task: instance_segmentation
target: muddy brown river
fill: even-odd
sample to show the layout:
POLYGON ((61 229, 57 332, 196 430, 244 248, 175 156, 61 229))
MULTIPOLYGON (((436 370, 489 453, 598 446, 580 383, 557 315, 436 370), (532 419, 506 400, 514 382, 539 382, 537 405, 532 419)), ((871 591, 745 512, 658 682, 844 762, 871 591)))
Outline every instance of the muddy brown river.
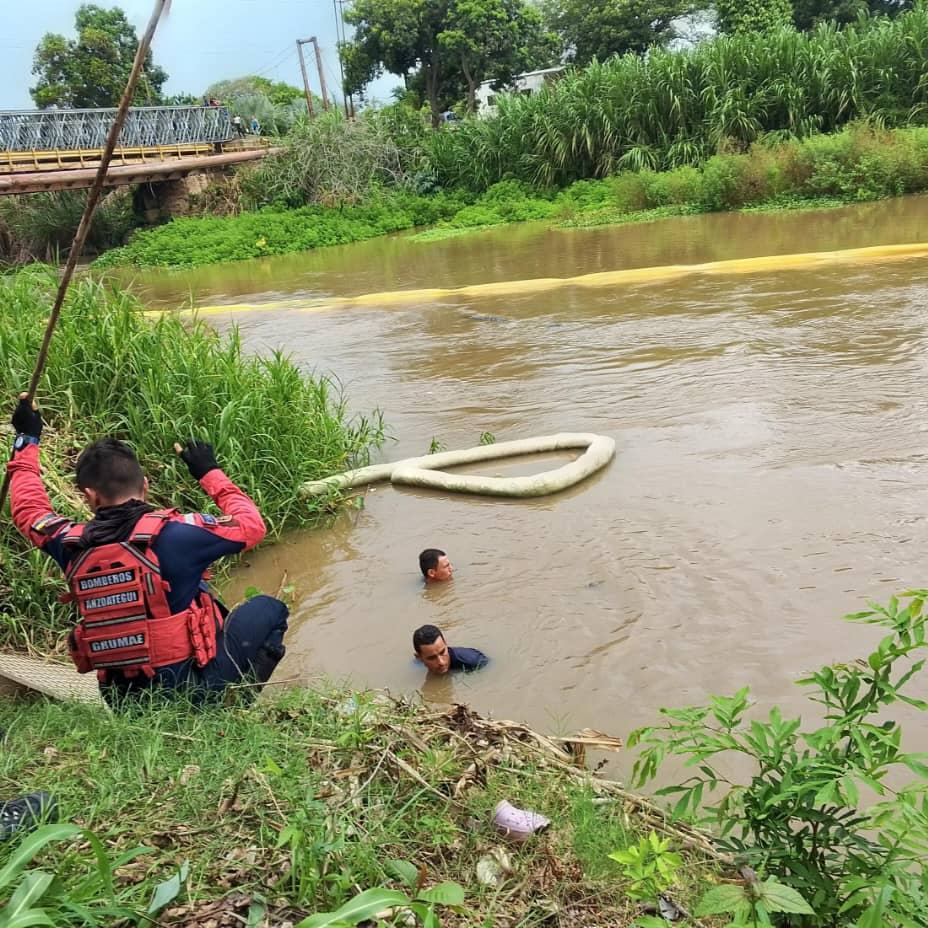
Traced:
MULTIPOLYGON (((526 225, 431 244, 398 237, 291 257, 138 279, 136 285, 154 306, 178 306, 192 293, 199 303, 252 306, 211 317, 221 328, 234 319, 254 352, 283 347, 305 368, 337 376, 354 410, 382 409, 392 437, 382 454, 391 460, 426 453, 433 437, 449 448, 474 446, 485 431, 501 440, 566 431, 595 431, 615 437, 618 455, 608 470, 566 494, 534 501, 498 501, 380 487, 366 494, 364 508, 256 552, 235 580, 235 593, 252 584, 274 592, 285 572, 297 595, 284 678, 349 677, 357 684, 462 701, 499 716, 521 718, 548 730, 592 726, 618 734, 655 719, 660 706, 690 704, 749 684, 758 700, 796 710, 804 704, 795 678, 826 662, 863 656, 879 634, 841 621, 840 615, 928 580, 928 402, 928 259, 844 261, 812 269, 776 268, 735 275, 709 274, 593 288, 571 286, 524 294, 516 282, 500 296, 387 299, 388 291, 572 276, 609 270, 928 241, 928 198, 911 199, 812 213, 710 215, 606 229, 549 231, 526 225), (442 625, 451 643, 479 647, 493 658, 480 674, 428 680, 412 659, 410 633, 423 622, 442 625), (417 573, 416 553, 427 545, 447 549, 457 569, 453 583, 425 590, 417 573), (326 309, 335 298, 374 293, 362 306, 326 309)), ((484 467, 482 473, 524 473, 550 465, 550 459, 484 467)))

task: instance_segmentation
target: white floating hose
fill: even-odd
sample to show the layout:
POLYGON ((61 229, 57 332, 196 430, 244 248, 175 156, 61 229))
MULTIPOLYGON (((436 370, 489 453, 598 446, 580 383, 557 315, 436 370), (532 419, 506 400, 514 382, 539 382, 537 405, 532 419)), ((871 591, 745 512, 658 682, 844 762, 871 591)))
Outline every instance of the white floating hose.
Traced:
POLYGON ((304 498, 390 480, 393 484, 422 487, 452 492, 505 497, 526 498, 543 496, 559 492, 580 482, 606 466, 615 455, 615 441, 611 438, 590 433, 560 433, 552 435, 485 445, 456 451, 441 452, 391 463, 369 466, 316 481, 307 482, 300 487, 299 495, 304 498), (500 477, 450 474, 441 469, 525 455, 579 449, 585 449, 578 458, 555 469, 527 476, 500 477))

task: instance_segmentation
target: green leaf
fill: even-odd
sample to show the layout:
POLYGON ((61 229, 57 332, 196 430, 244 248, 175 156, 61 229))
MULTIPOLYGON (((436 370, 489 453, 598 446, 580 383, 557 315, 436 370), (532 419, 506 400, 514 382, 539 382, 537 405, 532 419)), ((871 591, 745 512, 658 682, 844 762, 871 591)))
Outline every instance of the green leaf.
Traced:
POLYGON ((26 837, 10 857, 6 864, 0 872, 0 892, 10 885, 23 868, 48 844, 54 841, 59 841, 71 839, 81 833, 82 829, 75 825, 65 824, 55 824, 41 827, 26 837))
POLYGON ((412 863, 405 860, 395 859, 387 862, 385 869, 392 875, 396 877, 399 881, 408 886, 413 887, 417 885, 419 874, 418 868, 412 863))
POLYGON ((55 924, 44 910, 36 909, 29 909, 14 916, 8 920, 5 919, 2 923, 3 928, 33 928, 33 926, 51 926, 51 928, 55 928, 55 924))
POLYGON ((319 913, 312 915, 298 923, 294 928, 332 928, 345 924, 353 926, 365 920, 372 918, 385 909, 408 905, 410 900, 406 894, 378 887, 367 890, 355 897, 335 912, 319 913))
POLYGON ((460 884, 453 882, 443 882, 420 892, 416 898, 425 902, 449 906, 463 906, 465 899, 465 891, 460 884))
POLYGON ((908 755, 901 759, 906 766, 914 773, 923 778, 928 779, 928 766, 922 762, 917 760, 912 755, 908 755))
POLYGON ((4 925, 22 915, 37 901, 43 896, 54 879, 53 875, 38 870, 27 872, 13 894, 10 900, 0 913, 0 924, 4 925))
POLYGON ((761 897, 766 908, 771 912, 790 914, 815 915, 814 911, 800 894, 794 889, 769 878, 760 885, 761 897))
POLYGON ((608 854, 607 857, 616 862, 625 865, 629 865, 633 863, 638 859, 638 855, 630 851, 626 850, 627 851, 615 851, 608 854))
POLYGON ((189 874, 189 861, 183 861, 178 870, 168 880, 164 881, 156 886, 152 900, 145 912, 150 915, 156 913, 171 903, 178 897, 189 874))
POLYGON ((694 913, 696 917, 703 917, 725 913, 734 913, 746 902, 746 896, 744 890, 741 886, 731 885, 721 885, 712 888, 706 892, 698 904, 694 913))
POLYGON ((893 894, 893 887, 884 884, 881 890, 875 901, 862 915, 856 923, 856 928, 884 928, 884 921, 883 916, 885 907, 890 900, 893 894))
POLYGON ((99 874, 106 899, 111 903, 115 902, 113 879, 113 868, 105 847, 98 837, 90 831, 85 830, 84 835, 90 844, 95 856, 97 864, 97 870, 99 874))

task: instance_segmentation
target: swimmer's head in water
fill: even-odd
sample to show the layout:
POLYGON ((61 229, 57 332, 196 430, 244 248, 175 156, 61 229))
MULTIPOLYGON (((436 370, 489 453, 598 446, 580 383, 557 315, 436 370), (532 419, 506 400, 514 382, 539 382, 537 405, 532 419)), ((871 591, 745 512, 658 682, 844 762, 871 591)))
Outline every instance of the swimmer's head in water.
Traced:
POLYGON ((451 656, 443 635, 440 629, 433 625, 423 625, 415 631, 413 637, 413 643, 416 656, 424 663, 430 672, 438 674, 446 674, 450 670, 451 656))
POLYGON ((419 556, 420 569, 427 582, 440 582, 452 580, 454 568, 445 552, 439 549, 429 548, 421 552, 419 556))

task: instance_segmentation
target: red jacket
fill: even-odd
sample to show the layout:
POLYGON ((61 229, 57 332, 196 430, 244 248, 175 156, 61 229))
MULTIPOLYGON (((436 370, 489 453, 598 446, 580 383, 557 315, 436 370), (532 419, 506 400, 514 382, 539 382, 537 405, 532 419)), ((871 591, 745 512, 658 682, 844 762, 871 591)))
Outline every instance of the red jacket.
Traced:
MULTIPOLYGON (((254 502, 219 469, 213 469, 198 482, 223 513, 220 517, 202 513, 176 515, 157 537, 154 546, 164 579, 170 583, 169 601, 172 611, 180 612, 190 605, 202 585, 202 575, 216 559, 253 548, 266 536, 266 526, 254 502)), ((61 545, 62 538, 72 523, 66 518, 55 513, 40 477, 38 446, 30 444, 16 453, 7 466, 11 479, 10 490, 12 517, 17 529, 37 547, 41 548, 64 569, 70 561, 74 550, 61 545)))

